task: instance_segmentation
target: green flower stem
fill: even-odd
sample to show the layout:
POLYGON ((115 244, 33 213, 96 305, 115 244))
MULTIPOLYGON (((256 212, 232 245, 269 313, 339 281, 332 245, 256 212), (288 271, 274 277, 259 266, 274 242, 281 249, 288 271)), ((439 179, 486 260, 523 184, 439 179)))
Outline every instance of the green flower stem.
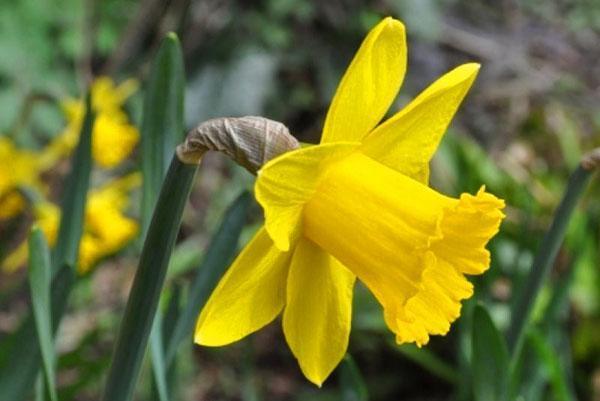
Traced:
POLYGON ((174 155, 164 181, 145 240, 140 260, 121 325, 103 398, 104 401, 128 401, 132 399, 135 384, 139 376, 142 361, 146 348, 156 312, 172 249, 179 230, 183 211, 190 192, 197 166, 184 164, 174 155))
POLYGON ((573 211, 587 184, 594 170, 600 163, 600 149, 596 149, 583 158, 582 162, 570 177, 567 188, 562 199, 550 228, 544 237, 538 252, 533 262, 531 271, 513 307, 511 323, 507 335, 508 347, 514 360, 519 353, 523 342, 524 334, 527 324, 530 319, 533 307, 538 297, 543 283, 550 271, 566 232, 567 227, 573 211))

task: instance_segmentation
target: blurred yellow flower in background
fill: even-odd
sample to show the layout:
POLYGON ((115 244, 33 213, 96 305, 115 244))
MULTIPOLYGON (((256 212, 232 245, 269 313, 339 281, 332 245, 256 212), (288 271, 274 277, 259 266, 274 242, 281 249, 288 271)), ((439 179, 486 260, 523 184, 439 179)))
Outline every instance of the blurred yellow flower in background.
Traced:
MULTIPOLYGON (((0 168, 0 220, 14 217, 24 210, 27 202, 18 189, 31 190, 34 197, 42 200, 32 200, 34 220, 45 234, 51 246, 55 244, 61 212, 57 205, 44 199, 48 191, 41 181, 40 175, 56 166, 58 162, 70 155, 78 142, 85 111, 82 100, 67 99, 61 104, 67 123, 65 129, 41 151, 18 149, 9 138, 0 137, 0 158, 3 162, 0 168)), ((113 181, 100 188, 90 191, 86 208, 84 234, 81 241, 78 268, 80 273, 85 273, 99 260, 116 252, 129 242, 138 232, 138 223, 124 214, 128 204, 128 193, 140 185, 141 177, 139 172, 113 181)), ((105 168, 115 167, 129 156, 139 141, 139 133, 136 127, 130 124, 123 107, 124 103, 138 89, 137 81, 129 79, 117 86, 109 77, 100 77, 91 84, 92 102, 96 115, 92 137, 92 156, 98 165, 105 168)), ((25 241, 5 258, 1 265, 4 271, 11 272, 26 264, 27 258, 27 245, 25 241)))
MULTIPOLYGON (((134 173, 108 183, 101 187, 90 192, 86 206, 85 214, 84 231, 81 239, 77 269, 80 274, 85 274, 100 260, 117 252, 130 242, 137 235, 139 228, 137 221, 127 216, 125 212, 129 204, 129 192, 141 184, 141 173, 134 173)), ((34 212, 35 222, 44 233, 51 247, 56 244, 60 220, 60 207, 50 202, 44 201, 34 205, 34 212)), ((14 271, 25 264, 27 260, 27 243, 24 242, 4 260, 2 267, 5 271, 10 272, 14 271)))
POLYGON ((447 334, 451 324, 460 314, 460 301, 473 295, 473 287, 464 275, 482 273, 489 268, 490 255, 484 246, 499 230, 504 202, 482 189, 475 195, 463 194, 457 199, 445 196, 428 187, 429 163, 448 125, 477 75, 479 64, 465 64, 442 76, 402 110, 380 125, 402 83, 406 67, 405 27, 394 19, 386 18, 369 33, 341 81, 328 112, 320 144, 286 153, 268 162, 258 173, 254 194, 265 212, 265 225, 237 258, 219 283, 199 316, 194 341, 201 345, 218 346, 236 341, 268 324, 283 310, 283 329, 286 340, 306 378, 320 386, 343 357, 347 349, 351 324, 353 288, 357 276, 382 305, 385 322, 399 343, 414 342, 419 346, 427 343, 431 334, 447 334))
POLYGON ((8 138, 0 136, 0 159, 3 163, 0 167, 0 220, 14 217, 24 209, 26 203, 24 198, 18 191, 19 187, 31 187, 39 189, 43 187, 39 179, 39 172, 38 155, 34 152, 17 148, 13 142, 8 138))
MULTIPOLYGON (((124 102, 137 90, 138 82, 130 78, 117 86, 110 77, 98 77, 91 86, 92 106, 96 114, 92 138, 92 157, 99 166, 105 168, 110 168, 114 167, 130 156, 139 141, 139 130, 130 123, 127 115, 123 109, 124 102)), ((67 125, 62 133, 51 142, 42 156, 41 165, 48 167, 54 165, 56 161, 68 156, 77 144, 85 112, 83 100, 79 99, 68 99, 62 102, 63 111, 67 121, 67 125)))

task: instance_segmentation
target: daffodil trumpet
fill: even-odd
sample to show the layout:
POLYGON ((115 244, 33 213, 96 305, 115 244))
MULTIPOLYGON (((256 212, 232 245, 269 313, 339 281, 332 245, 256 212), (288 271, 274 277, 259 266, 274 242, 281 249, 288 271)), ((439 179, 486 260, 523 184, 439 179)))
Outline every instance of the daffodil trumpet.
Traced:
MULTIPOLYGON (((265 158, 263 149, 251 157, 257 172, 255 195, 264 211, 265 224, 236 259, 223 277, 199 315, 194 342, 208 346, 220 346, 234 342, 263 327, 281 314, 285 338, 303 373, 312 382, 320 386, 345 355, 350 332, 353 289, 357 276, 382 305, 385 322, 399 343, 413 342, 420 346, 428 343, 430 335, 444 335, 460 314, 461 301, 473 295, 473 287, 465 276, 482 274, 490 266, 490 255, 485 245, 498 231, 503 215, 504 202, 481 188, 475 195, 461 194, 457 199, 443 195, 428 186, 429 163, 448 125, 477 75, 480 65, 471 63, 460 66, 441 77, 404 108, 381 124, 401 85, 406 67, 405 27, 397 20, 386 18, 370 31, 340 83, 327 114, 320 145, 299 148, 292 146, 271 158, 265 158)), ((196 164, 205 150, 204 144, 196 154, 197 137, 191 137, 177 150, 180 161, 196 164)), ((236 141, 229 141, 234 151, 227 154, 235 155, 236 141)), ((248 143, 260 143, 256 138, 248 143)), ((251 136, 261 134, 257 129, 251 136)))

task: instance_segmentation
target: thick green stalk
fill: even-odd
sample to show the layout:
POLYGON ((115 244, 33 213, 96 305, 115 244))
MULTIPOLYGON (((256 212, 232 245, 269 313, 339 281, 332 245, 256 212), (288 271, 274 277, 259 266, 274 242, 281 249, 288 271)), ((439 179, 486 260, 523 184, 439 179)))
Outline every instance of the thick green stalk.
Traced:
POLYGON ((193 330, 199 311, 201 311, 213 290, 231 262, 236 252, 239 238, 246 219, 247 212, 252 200, 251 195, 247 192, 243 192, 228 209, 219 228, 213 237, 201 265, 198 269, 192 284, 188 301, 182 310, 173 328, 172 335, 165 337, 166 359, 167 370, 175 358, 178 347, 185 338, 191 340, 193 330))
POLYGON ((132 399, 135 384, 139 376, 142 361, 146 348, 164 281, 171 252, 179 230, 183 211, 191 189, 197 165, 184 164, 175 156, 172 160, 168 173, 164 180, 144 244, 140 260, 121 325, 103 398, 104 401, 128 401, 132 399))
POLYGON ((156 56, 153 61, 148 86, 145 92, 143 116, 141 131, 141 169, 144 177, 142 189, 142 240, 147 231, 163 178, 168 167, 169 159, 175 149, 176 145, 183 140, 183 109, 185 78, 183 62, 179 40, 174 33, 169 33, 163 40, 156 56))
POLYGON ((600 148, 585 156, 581 164, 570 177, 567 188, 556 212, 550 228, 544 237, 538 252, 534 259, 531 271, 513 306, 511 323, 507 335, 509 349, 514 360, 522 345, 525 331, 527 324, 530 319, 533 307, 539 295, 543 283, 550 271, 564 238, 568 224, 575 206, 583 193, 595 167, 599 164, 600 156, 600 148))

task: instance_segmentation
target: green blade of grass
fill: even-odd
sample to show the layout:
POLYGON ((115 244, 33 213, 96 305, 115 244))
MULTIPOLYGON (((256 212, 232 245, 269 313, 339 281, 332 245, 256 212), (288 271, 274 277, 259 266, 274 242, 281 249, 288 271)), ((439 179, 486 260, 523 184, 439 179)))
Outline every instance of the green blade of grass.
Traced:
POLYGON ((190 299, 184 307, 176 323, 172 334, 167 342, 166 355, 167 367, 171 363, 175 356, 178 347, 185 338, 189 337, 191 342, 191 334, 198 315, 216 285, 235 255, 237 248, 239 237, 245 222, 247 213, 253 197, 247 192, 243 192, 228 209, 216 233, 213 237, 201 265, 198 270, 190 289, 190 299))
POLYGON ((183 124, 184 74, 183 59, 178 38, 174 33, 169 33, 163 40, 153 63, 149 81, 144 100, 143 119, 141 129, 141 169, 143 177, 142 198, 142 239, 148 228, 152 214, 168 164, 177 144, 183 140, 183 124))
POLYGON ((141 364, 150 334, 172 249, 180 226, 183 210, 190 192, 196 169, 196 165, 187 165, 181 162, 174 156, 160 193, 144 244, 139 263, 120 328, 103 397, 103 401, 127 401, 132 398, 135 385, 139 375, 141 364))
MULTIPOLYGON (((39 375, 41 360, 40 350, 37 344, 37 339, 35 323, 32 315, 29 315, 19 329, 7 339, 10 343, 7 347, 7 356, 0 368, 0 393, 2 401, 23 401, 31 394, 35 386, 35 381, 39 375)), ((51 300, 52 333, 55 334, 63 314, 74 279, 73 268, 65 265, 55 276, 52 281, 51 300)))
POLYGON ((357 366, 352 357, 348 354, 346 354, 343 359, 339 369, 341 392, 341 401, 366 401, 369 399, 368 395, 368 391, 363 378, 357 366))
MULTIPOLYGON (((171 294, 167 308, 164 315, 162 327, 163 339, 167 338, 168 339, 172 337, 175 326, 180 314, 180 307, 182 296, 182 288, 180 284, 175 283, 171 290, 171 294)), ((177 360, 173 359, 166 369, 166 378, 168 394, 171 399, 177 399, 177 389, 178 391, 177 382, 177 360)), ((164 341, 162 345, 166 348, 164 341)))
MULTIPOLYGON (((549 274, 564 238, 569 221, 576 206, 587 185, 593 171, 593 167, 581 164, 571 176, 562 199, 556 211, 551 225, 544 237, 533 262, 531 270, 523 287, 518 294, 511 311, 511 320, 507 335, 508 346, 514 361, 518 358, 527 323, 530 319, 533 308, 538 297, 544 281, 549 274)), ((590 160, 596 156, 589 156, 590 160)))
POLYGON ((34 398, 35 401, 45 401, 44 398, 45 396, 44 379, 42 375, 39 375, 38 378, 35 383, 34 398))
MULTIPOLYGON (((65 182, 65 189, 61 206, 62 213, 59 227, 58 240, 52 256, 52 310, 53 332, 55 332, 62 317, 66 302, 74 277, 72 270, 76 267, 80 239, 83 228, 84 211, 91 169, 91 140, 94 117, 89 93, 85 101, 86 111, 77 147, 73 156, 71 164, 71 171, 65 182), (56 293, 56 289, 64 291, 56 293)), ((31 393, 40 368, 40 351, 38 346, 34 318, 30 313, 25 319, 23 323, 13 336, 7 339, 13 345, 0 347, 7 350, 0 358, 0 392, 3 401, 21 401, 27 398, 27 394, 31 393)))
POLYGON ((538 357, 548 372, 551 386, 554 397, 553 399, 560 401, 575 401, 576 399, 571 390, 569 384, 569 380, 567 379, 557 352, 553 348, 542 333, 536 330, 531 330, 528 334, 528 342, 536 352, 538 357))
POLYGON ((50 252, 43 233, 39 228, 34 227, 29 238, 29 261, 28 274, 32 303, 32 307, 39 347, 41 352, 42 361, 45 383, 45 387, 52 401, 56 401, 57 397, 55 385, 55 363, 54 346, 51 323, 51 307, 50 303, 51 275, 50 252))
POLYGON ((169 401, 165 363, 162 330, 162 324, 163 320, 160 310, 156 313, 150 337, 150 353, 152 361, 153 383, 158 401, 169 401))
POLYGON ((84 215, 92 164, 91 150, 92 134, 95 116, 91 104, 91 95, 87 94, 85 104, 86 110, 78 144, 71 162, 71 172, 66 181, 61 206, 61 217, 56 245, 53 254, 53 271, 56 271, 66 265, 76 268, 80 241, 83 230, 84 215))
POLYGON ((474 311, 472 329, 472 359, 473 393, 476 401, 495 401, 506 400, 509 381, 509 359, 508 352, 504 338, 498 330, 485 308, 481 305, 476 305, 474 311))

